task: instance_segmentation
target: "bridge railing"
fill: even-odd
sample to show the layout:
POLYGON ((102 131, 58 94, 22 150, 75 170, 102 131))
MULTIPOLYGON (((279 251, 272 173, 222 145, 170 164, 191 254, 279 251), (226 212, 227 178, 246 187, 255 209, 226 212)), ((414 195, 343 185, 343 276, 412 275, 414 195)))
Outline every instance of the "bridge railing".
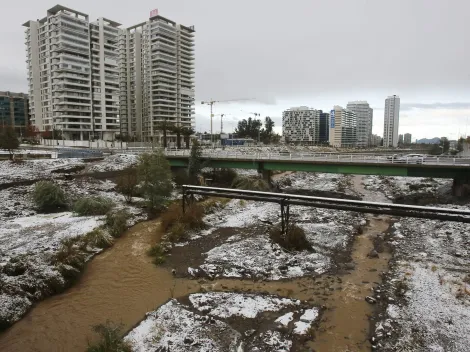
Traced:
MULTIPOLYGON (((417 158, 395 157, 383 155, 359 154, 342 154, 320 153, 313 153, 263 152, 251 152, 243 150, 203 150, 203 157, 214 159, 235 159, 264 160, 286 160, 309 161, 340 162, 384 163, 397 164, 429 164, 466 166, 470 166, 470 158, 466 158, 449 156, 426 156, 422 158, 417 158)), ((164 153, 169 156, 174 156, 189 157, 191 150, 168 150, 164 153)), ((121 150, 116 150, 115 153, 132 154, 140 154, 146 152, 152 152, 152 149, 142 148, 137 149, 121 150)))

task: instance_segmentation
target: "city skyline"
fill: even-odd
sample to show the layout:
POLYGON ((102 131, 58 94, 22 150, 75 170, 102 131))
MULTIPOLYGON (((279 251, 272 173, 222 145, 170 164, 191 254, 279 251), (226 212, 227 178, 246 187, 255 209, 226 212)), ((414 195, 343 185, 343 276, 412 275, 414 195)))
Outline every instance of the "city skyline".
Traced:
MULTIPOLYGON (((383 98, 396 93, 402 98, 399 134, 409 132, 417 138, 446 135, 455 140, 459 134, 468 134, 470 84, 466 62, 470 59, 470 49, 463 44, 467 31, 465 15, 470 9, 468 1, 456 1, 459 6, 448 6, 442 2, 417 0, 413 2, 398 1, 397 6, 390 7, 380 2, 321 1, 317 2, 300 1, 290 7, 266 1, 222 4, 211 0, 206 4, 211 10, 189 1, 174 2, 163 0, 158 4, 159 12, 179 23, 194 24, 198 32, 196 40, 196 129, 209 130, 209 109, 198 102, 212 98, 216 100, 247 98, 257 98, 257 104, 245 103, 214 106, 215 113, 231 114, 230 121, 247 117, 240 110, 259 111, 262 117, 271 115, 280 131, 282 111, 293 106, 307 105, 327 111, 336 104, 344 106, 351 100, 367 100, 374 110, 373 133, 382 134, 383 98), (348 48, 347 58, 314 55, 318 48, 329 53, 338 43, 348 48), (385 8, 391 16, 400 16, 400 26, 383 26, 380 19, 385 8), (343 10, 334 31, 328 26, 329 16, 340 6, 343 10), (372 48, 366 53, 355 43, 359 40, 372 48), (301 44, 315 39, 315 51, 301 44), (313 24, 306 20, 314 12, 317 19, 313 24), (391 42, 383 39, 393 35, 395 39, 391 42), (271 16, 264 16, 267 5, 271 16), (441 47, 437 53, 431 48, 441 47), (313 53, 315 64, 310 61, 313 53)), ((0 90, 27 93, 24 59, 24 36, 21 24, 55 5, 58 1, 35 2, 26 0, 26 2, 9 4, 9 14, 0 25, 5 36, 3 44, 10 51, 0 59, 0 90)), ((133 11, 85 0, 79 3, 66 3, 71 7, 87 13, 93 19, 102 16, 116 20, 126 28, 142 21, 156 5, 150 1, 140 1, 133 11)))

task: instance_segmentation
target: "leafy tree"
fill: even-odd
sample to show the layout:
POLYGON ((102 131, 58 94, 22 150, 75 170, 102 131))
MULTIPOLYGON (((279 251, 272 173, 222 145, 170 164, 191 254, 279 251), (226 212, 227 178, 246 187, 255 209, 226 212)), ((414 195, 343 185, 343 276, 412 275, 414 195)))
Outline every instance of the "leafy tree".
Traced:
POLYGON ((261 136, 263 143, 264 143, 268 144, 273 142, 274 132, 273 130, 275 123, 269 116, 265 118, 264 128, 261 132, 261 136))
POLYGON ((198 184, 198 176, 201 174, 203 166, 202 165, 202 150, 201 146, 197 140, 194 140, 191 149, 188 166, 188 172, 189 180, 191 184, 198 184))
POLYGON ((429 154, 434 155, 440 155, 441 153, 441 146, 440 148, 439 144, 433 144, 430 150, 429 154))
POLYGON ((462 152, 463 150, 463 145, 465 141, 466 140, 462 137, 460 138, 459 139, 457 145, 457 150, 458 152, 462 152))
POLYGON ((147 201, 149 209, 152 213, 158 210, 163 206, 165 200, 170 196, 173 189, 171 171, 169 163, 161 150, 156 150, 155 152, 142 154, 139 158, 139 162, 137 167, 138 179, 142 185, 142 192, 147 201))
POLYGON ((442 137, 439 144, 442 149, 442 153, 448 153, 448 152, 450 148, 450 143, 447 137, 442 137))
POLYGON ((190 149, 190 138, 195 132, 195 130, 191 127, 183 127, 181 133, 184 136, 184 140, 186 145, 186 149, 190 149))
POLYGON ((252 119, 250 116, 248 119, 244 119, 238 122, 238 125, 235 131, 238 137, 243 138, 251 138, 255 140, 257 140, 259 135, 261 131, 262 124, 261 120, 257 119, 252 119))
POLYGON ((4 127, 0 136, 0 149, 4 149, 8 151, 10 160, 13 160, 14 150, 18 149, 19 145, 19 141, 13 127, 9 126, 5 126, 7 127, 4 127))

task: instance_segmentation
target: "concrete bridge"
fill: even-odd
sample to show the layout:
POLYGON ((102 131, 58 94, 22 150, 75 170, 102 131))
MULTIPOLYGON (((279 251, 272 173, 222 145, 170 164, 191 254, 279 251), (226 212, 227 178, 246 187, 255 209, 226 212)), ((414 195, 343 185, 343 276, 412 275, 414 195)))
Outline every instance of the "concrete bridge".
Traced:
MULTIPOLYGON (((255 169, 269 181, 272 171, 296 171, 349 174, 394 176, 417 177, 450 178, 454 179, 454 194, 459 196, 470 188, 470 158, 436 157, 426 157, 418 165, 415 160, 395 160, 383 155, 335 154, 270 153, 247 153, 228 151, 203 152, 203 159, 209 167, 218 168, 230 168, 255 169)), ((166 152, 171 167, 188 167, 189 151, 183 150, 181 151, 170 151, 166 152)))

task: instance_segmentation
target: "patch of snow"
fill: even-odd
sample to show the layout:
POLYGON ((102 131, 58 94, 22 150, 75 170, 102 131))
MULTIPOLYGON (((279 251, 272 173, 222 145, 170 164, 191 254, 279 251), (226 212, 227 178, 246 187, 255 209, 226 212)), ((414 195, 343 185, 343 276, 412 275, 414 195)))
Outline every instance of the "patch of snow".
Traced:
POLYGON ((201 316, 191 312, 174 299, 162 306, 154 312, 148 314, 146 319, 130 332, 124 339, 131 343, 133 352, 144 352, 162 349, 171 347, 171 352, 196 351, 206 351, 221 352, 237 350, 241 342, 241 334, 234 330, 227 324, 219 320, 214 319, 210 321, 201 316))
POLYGON ((299 319, 300 320, 294 323, 295 327, 293 331, 295 335, 296 334, 303 335, 307 333, 311 327, 313 322, 317 319, 319 313, 318 309, 314 308, 310 309, 307 309, 299 319))
POLYGON ((116 154, 118 155, 113 155, 105 157, 104 160, 93 163, 87 170, 89 172, 98 172, 115 171, 122 170, 128 167, 135 166, 138 161, 138 155, 130 154, 116 154))
POLYGON ((257 294, 244 294, 221 292, 212 292, 201 294, 191 294, 189 297, 191 304, 198 310, 207 314, 221 318, 228 318, 235 315, 250 318, 256 318, 259 312, 270 311, 277 311, 285 307, 299 305, 300 301, 283 298, 255 295, 257 294))
POLYGON ((289 324, 293 319, 294 314, 293 312, 289 312, 275 320, 275 323, 277 323, 285 327, 287 327, 289 324))

